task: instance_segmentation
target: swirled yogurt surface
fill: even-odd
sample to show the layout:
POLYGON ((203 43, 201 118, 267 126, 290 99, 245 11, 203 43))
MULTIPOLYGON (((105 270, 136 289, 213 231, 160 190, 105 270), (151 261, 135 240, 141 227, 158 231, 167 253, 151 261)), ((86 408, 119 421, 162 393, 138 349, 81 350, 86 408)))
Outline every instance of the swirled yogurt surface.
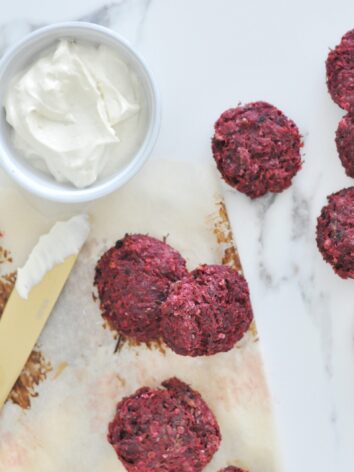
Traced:
POLYGON ((140 109, 138 85, 135 76, 126 63, 119 58, 116 51, 107 46, 67 40, 61 40, 55 47, 46 51, 25 70, 13 79, 7 92, 5 100, 6 119, 12 127, 12 140, 18 151, 36 167, 50 173, 60 182, 70 182, 80 189, 96 181, 110 161, 124 159, 125 147, 121 141, 134 140, 134 126, 127 127, 125 123, 138 114, 140 109))

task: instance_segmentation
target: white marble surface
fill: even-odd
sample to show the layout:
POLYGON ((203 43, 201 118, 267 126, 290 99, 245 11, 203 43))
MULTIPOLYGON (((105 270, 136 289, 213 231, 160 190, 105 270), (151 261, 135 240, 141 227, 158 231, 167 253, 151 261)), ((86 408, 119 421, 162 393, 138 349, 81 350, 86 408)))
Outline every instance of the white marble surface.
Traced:
POLYGON ((342 34, 353 27, 354 0, 287 0, 122 0, 108 4, 100 0, 13 0, 1 6, 0 51, 4 49, 32 29, 48 22, 81 18, 109 26, 131 40, 145 57, 156 77, 163 99, 163 119, 160 137, 153 156, 211 162, 210 142, 213 122, 224 109, 242 102, 262 99, 274 103, 297 122, 305 139, 303 170, 299 173, 290 189, 277 196, 268 196, 253 202, 242 195, 225 188, 228 206, 244 267, 251 289, 269 383, 273 397, 285 472, 350 472, 354 470, 354 326, 353 281, 340 280, 322 260, 316 248, 314 238, 316 218, 328 194, 354 182, 345 176, 336 154, 333 134, 342 112, 329 98, 325 86, 324 63, 329 47, 337 43, 342 34))

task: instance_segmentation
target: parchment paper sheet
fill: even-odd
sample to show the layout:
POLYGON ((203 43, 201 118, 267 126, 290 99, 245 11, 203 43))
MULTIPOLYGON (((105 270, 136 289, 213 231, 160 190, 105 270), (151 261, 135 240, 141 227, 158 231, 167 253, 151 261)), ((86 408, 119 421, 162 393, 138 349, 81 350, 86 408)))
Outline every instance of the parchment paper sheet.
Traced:
MULTIPOLYGON (((163 380, 175 375, 200 392, 214 412, 220 424, 223 437, 221 447, 205 471, 212 472, 231 464, 243 466, 253 472, 280 472, 270 399, 264 377, 255 328, 251 330, 232 351, 207 358, 189 358, 176 355, 167 348, 162 353, 160 349, 143 346, 133 347, 125 344, 119 353, 114 354, 116 341, 112 332, 104 327, 98 306, 92 298, 94 267, 99 255, 127 232, 142 232, 160 238, 167 236, 167 241, 187 258, 189 269, 201 263, 221 263, 225 247, 217 242, 213 227, 218 218, 220 197, 217 179, 212 169, 165 161, 152 161, 128 184, 112 196, 84 207, 91 215, 93 227, 90 239, 85 246, 57 305, 37 345, 53 369, 37 389, 38 397, 32 399, 30 409, 24 410, 8 401, 0 414, 0 472, 117 472, 125 470, 106 439, 107 426, 113 415, 117 401, 144 385, 157 386, 163 380)), ((74 209, 53 204, 46 204, 24 194, 14 187, 3 185, 0 189, 0 229, 5 232, 5 245, 12 250, 15 267, 23 263, 40 234, 48 230, 56 219, 69 216, 74 209)))

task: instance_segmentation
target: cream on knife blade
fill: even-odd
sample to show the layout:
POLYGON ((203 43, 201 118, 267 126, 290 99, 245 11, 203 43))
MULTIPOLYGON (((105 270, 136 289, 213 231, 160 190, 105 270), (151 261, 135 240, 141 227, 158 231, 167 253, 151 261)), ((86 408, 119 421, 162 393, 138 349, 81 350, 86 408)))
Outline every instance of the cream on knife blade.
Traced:
POLYGON ((49 232, 41 237, 23 267, 18 270, 18 276, 16 284, 3 313, 0 323, 0 408, 2 407, 21 372, 55 304, 74 265, 80 250, 89 235, 90 227, 88 215, 78 215, 64 222, 57 222, 49 232))

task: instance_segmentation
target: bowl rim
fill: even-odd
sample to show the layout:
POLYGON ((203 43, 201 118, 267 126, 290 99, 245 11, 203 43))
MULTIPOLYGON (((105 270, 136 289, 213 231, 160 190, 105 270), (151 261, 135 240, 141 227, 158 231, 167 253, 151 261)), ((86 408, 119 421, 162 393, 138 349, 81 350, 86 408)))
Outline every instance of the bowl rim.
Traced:
POLYGON ((141 169, 149 157, 156 143, 159 134, 161 122, 161 105, 160 96, 153 75, 147 66, 144 60, 128 40, 109 28, 94 23, 83 21, 65 21, 51 24, 37 29, 30 33, 6 50, 0 61, 0 83, 8 66, 21 51, 30 43, 41 37, 46 37, 48 33, 70 28, 85 31, 95 31, 107 36, 117 42, 127 51, 128 55, 134 58, 145 75, 151 97, 151 111, 146 136, 128 166, 121 172, 107 178, 106 182, 81 189, 74 188, 53 189, 46 185, 39 182, 34 182, 31 172, 24 172, 16 163, 16 161, 6 150, 3 144, 3 137, 0 132, 0 163, 7 174, 11 176, 15 182, 29 192, 47 200, 65 203, 76 203, 92 201, 106 196, 124 185, 141 169))

